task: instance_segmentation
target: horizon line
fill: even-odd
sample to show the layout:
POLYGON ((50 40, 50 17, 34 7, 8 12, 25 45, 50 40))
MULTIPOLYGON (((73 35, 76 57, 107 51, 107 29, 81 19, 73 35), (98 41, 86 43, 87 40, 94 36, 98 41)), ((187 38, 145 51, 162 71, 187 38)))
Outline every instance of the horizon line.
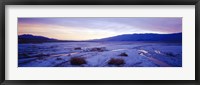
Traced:
MULTIPOLYGON (((26 35, 38 36, 45 37, 50 39, 63 40, 61 39, 52 38, 45 36, 40 35, 28 34, 23 34, 19 35, 18 36, 18 37, 22 35, 26 35)), ((123 35, 127 35, 140 34, 162 34, 160 33, 134 33, 132 34, 120 34, 123 35)), ((93 40, 97 40, 95 39, 89 39, 87 40, 66 40, 69 41, 84 41, 93 40)), ((181 32, 178 32, 174 33, 164 33, 167 34, 174 34, 183 33, 181 32)), ((115 37, 115 36, 111 36, 109 37, 104 37, 106 38, 115 37)), ((116 36, 120 36, 121 35, 116 35, 116 36)), ((102 39, 104 38, 99 38, 102 39)))

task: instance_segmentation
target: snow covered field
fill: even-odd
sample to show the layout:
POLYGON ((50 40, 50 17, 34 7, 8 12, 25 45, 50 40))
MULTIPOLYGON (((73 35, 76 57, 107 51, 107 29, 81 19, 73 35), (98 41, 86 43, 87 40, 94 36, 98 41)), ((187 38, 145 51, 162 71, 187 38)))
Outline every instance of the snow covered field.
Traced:
POLYGON ((19 44, 18 47, 18 67, 182 67, 182 47, 181 43, 167 43, 153 42, 155 43, 145 42, 58 42, 51 43, 29 44, 19 44))

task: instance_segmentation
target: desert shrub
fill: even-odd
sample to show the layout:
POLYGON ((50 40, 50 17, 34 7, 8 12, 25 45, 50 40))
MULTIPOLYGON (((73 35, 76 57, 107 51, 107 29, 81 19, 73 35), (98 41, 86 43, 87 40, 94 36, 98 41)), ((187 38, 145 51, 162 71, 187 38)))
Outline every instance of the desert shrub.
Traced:
POLYGON ((101 52, 106 51, 106 48, 104 47, 94 47, 96 48, 91 48, 90 51, 96 51, 101 52))
POLYGON ((125 64, 125 61, 123 59, 119 59, 111 58, 108 62, 108 64, 113 65, 120 65, 125 64))
POLYGON ((75 50, 81 50, 81 47, 77 47, 75 48, 73 49, 75 50))
POLYGON ((77 65, 86 64, 86 60, 84 58, 80 57, 74 57, 70 59, 70 63, 73 65, 77 65))
POLYGON ((23 53, 24 54, 20 54, 20 56, 27 57, 31 57, 27 54, 23 53))
POLYGON ((128 56, 128 53, 127 55, 124 51, 124 53, 119 54, 119 56, 128 56))
POLYGON ((50 48, 55 48, 59 46, 53 45, 55 46, 50 46, 50 48))
POLYGON ((56 58, 56 60, 62 60, 62 58, 58 58, 60 57, 56 58))
POLYGON ((166 52, 165 54, 168 56, 175 57, 177 55, 175 55, 171 52, 166 52))

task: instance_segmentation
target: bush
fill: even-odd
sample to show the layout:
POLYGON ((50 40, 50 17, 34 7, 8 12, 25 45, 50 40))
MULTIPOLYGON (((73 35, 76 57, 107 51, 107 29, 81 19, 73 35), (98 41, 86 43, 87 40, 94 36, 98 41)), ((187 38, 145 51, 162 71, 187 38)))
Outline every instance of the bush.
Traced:
POLYGON ((106 51, 106 48, 104 47, 94 47, 96 48, 91 48, 90 51, 94 51, 101 52, 106 51))
POLYGON ((128 56, 128 53, 127 55, 124 51, 124 53, 122 53, 118 56, 128 56))
POLYGON ((111 58, 108 62, 108 64, 113 65, 120 65, 125 64, 124 60, 123 59, 119 59, 111 58))
POLYGON ((77 47, 75 48, 73 49, 75 50, 81 50, 81 47, 77 47))
POLYGON ((62 58, 56 58, 56 60, 62 60, 62 58))
POLYGON ((74 57, 70 59, 71 66, 72 65, 77 65, 86 64, 86 62, 84 58, 80 57, 74 57))
POLYGON ((177 55, 174 55, 174 54, 170 52, 169 52, 164 53, 168 56, 175 57, 177 55))
POLYGON ((27 54, 23 53, 24 54, 20 54, 20 56, 27 57, 32 57, 27 54))

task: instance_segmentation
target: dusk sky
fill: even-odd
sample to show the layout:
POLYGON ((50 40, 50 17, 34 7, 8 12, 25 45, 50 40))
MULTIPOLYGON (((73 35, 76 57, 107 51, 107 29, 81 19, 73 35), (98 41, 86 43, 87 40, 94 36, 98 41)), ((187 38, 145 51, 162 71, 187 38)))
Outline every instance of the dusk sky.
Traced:
POLYGON ((47 37, 52 38, 54 38, 62 40, 82 40, 97 39, 109 37, 119 35, 125 34, 144 33, 154 33, 165 34, 182 32, 182 19, 181 17, 175 18, 148 18, 134 17, 130 18, 130 17, 119 18, 115 17, 111 18, 83 18, 73 17, 75 18, 18 18, 18 35, 27 34, 38 35, 47 37))

